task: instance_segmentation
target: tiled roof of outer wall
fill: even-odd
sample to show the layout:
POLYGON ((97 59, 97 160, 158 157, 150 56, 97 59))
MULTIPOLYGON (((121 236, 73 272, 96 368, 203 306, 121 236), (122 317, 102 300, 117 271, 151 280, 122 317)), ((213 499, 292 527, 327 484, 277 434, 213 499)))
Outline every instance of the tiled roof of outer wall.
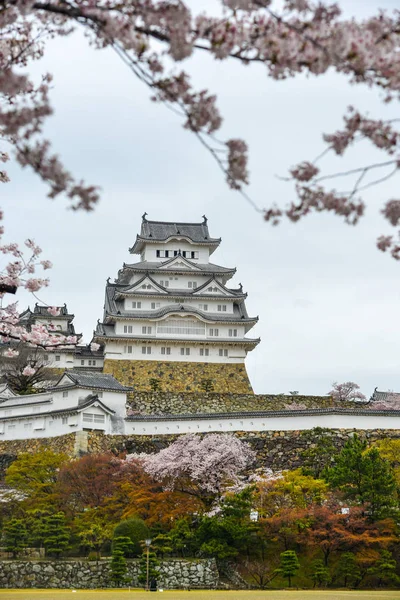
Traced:
POLYGON ((400 410, 388 410, 360 409, 323 408, 319 409, 290 410, 290 409, 283 410, 259 411, 217 413, 206 413, 166 415, 131 415, 126 418, 127 421, 140 421, 145 422, 190 420, 194 421, 199 420, 216 420, 219 418, 258 418, 285 417, 295 416, 304 417, 316 415, 343 415, 376 416, 393 416, 400 417, 400 410))
POLYGON ((66 376, 70 377, 76 385, 88 388, 100 388, 104 390, 117 391, 129 391, 133 388, 122 386, 112 375, 98 372, 96 371, 87 371, 81 370, 77 371, 73 370, 69 370, 64 373, 63 377, 66 376))
POLYGON ((396 402, 400 401, 400 393, 393 392, 389 391, 385 392, 375 389, 373 394, 371 398, 371 401, 376 402, 392 402, 390 401, 396 402))

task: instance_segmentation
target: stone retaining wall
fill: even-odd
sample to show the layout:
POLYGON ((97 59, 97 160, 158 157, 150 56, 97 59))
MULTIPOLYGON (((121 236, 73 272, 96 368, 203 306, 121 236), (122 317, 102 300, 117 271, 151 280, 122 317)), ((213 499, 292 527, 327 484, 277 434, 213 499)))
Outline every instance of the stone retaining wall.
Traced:
MULTIPOLYGON (((257 467, 269 467, 275 470, 298 468, 302 463, 302 452, 315 444, 315 430, 310 430, 299 431, 235 432, 236 436, 250 444, 257 454, 257 467)), ((85 435, 86 443, 80 445, 81 452, 95 453, 112 452, 116 454, 140 452, 156 452, 169 445, 179 436, 175 435, 147 436, 131 435, 117 435, 111 436, 92 431, 78 433, 85 435)), ((323 435, 329 436, 336 448, 340 451, 347 439, 355 433, 370 443, 386 438, 400 438, 400 430, 389 429, 373 430, 343 429, 324 430, 323 435)), ((37 445, 37 440, 26 440, 17 445, 15 441, 1 442, 1 450, 4 454, 0 456, 0 464, 4 461, 8 466, 21 450, 35 452, 44 444, 37 445)), ((73 451, 76 433, 70 435, 47 439, 45 447, 53 450, 66 452, 71 456, 78 455, 73 451)))
MULTIPOLYGON (((110 577, 110 560, 102 560, 98 562, 65 560, 55 561, 29 561, 16 560, 12 561, 0 561, 0 588, 73 588, 80 589, 111 588, 115 586, 110 577)), ((199 588, 213 589, 217 587, 219 582, 219 575, 214 559, 197 559, 191 560, 171 559, 167 561, 161 561, 159 568, 158 586, 164 589, 199 588)), ((127 560, 127 576, 130 580, 123 587, 142 587, 138 582, 139 560, 127 560)))
MULTIPOLYGON (((305 431, 238 432, 233 434, 249 444, 256 451, 257 457, 256 467, 266 467, 275 470, 299 468, 302 464, 302 453, 315 444, 315 430, 305 431)), ((179 436, 175 435, 149 436, 105 436, 100 433, 90 432, 88 436, 88 452, 102 452, 110 450, 115 453, 156 452, 172 443, 179 436)), ((384 438, 400 438, 400 430, 345 430, 334 429, 330 430, 323 430, 323 435, 329 436, 333 444, 339 451, 354 433, 371 443, 384 438)))
POLYGON ((124 360, 115 360, 105 359, 103 372, 112 374, 122 385, 134 386, 136 391, 151 391, 157 384, 161 392, 201 392, 208 388, 216 392, 225 393, 229 392, 243 394, 252 393, 252 388, 244 364, 199 363, 156 361, 124 360))
POLYGON ((359 406, 353 402, 338 402, 327 396, 291 396, 266 394, 258 395, 247 393, 215 393, 155 392, 148 392, 135 390, 127 401, 132 414, 154 415, 177 414, 199 414, 226 413, 260 411, 297 408, 319 408, 336 407, 353 409, 359 406))

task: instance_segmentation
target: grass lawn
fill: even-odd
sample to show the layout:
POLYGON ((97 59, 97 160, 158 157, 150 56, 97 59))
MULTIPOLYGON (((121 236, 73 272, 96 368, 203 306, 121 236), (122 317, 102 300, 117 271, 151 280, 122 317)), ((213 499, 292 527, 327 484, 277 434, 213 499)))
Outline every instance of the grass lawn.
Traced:
MULTIPOLYGON (((207 591, 172 591, 164 591, 161 597, 167 600, 220 600, 352 600, 400 600, 400 591, 304 591, 207 591)), ((106 600, 146 600, 159 596, 159 592, 153 594, 149 592, 121 590, 77 590, 73 592, 69 590, 28 590, 0 590, 0 600, 106 600)))

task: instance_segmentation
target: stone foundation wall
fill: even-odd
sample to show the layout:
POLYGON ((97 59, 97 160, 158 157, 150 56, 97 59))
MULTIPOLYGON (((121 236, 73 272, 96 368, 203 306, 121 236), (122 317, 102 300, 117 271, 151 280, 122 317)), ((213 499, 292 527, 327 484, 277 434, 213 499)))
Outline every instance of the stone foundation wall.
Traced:
MULTIPOLYGON (((302 452, 311 447, 315 442, 315 432, 311 430, 301 431, 241 432, 234 432, 236 436, 250 444, 257 454, 257 462, 256 467, 266 467, 276 470, 297 468, 302 465, 302 452)), ((179 436, 175 435, 147 436, 131 435, 118 435, 110 436, 97 432, 84 432, 86 439, 84 452, 93 453, 111 452, 117 454, 143 452, 149 453, 158 451, 170 445, 179 436)), ((329 436, 336 448, 340 450, 348 438, 355 433, 370 443, 386 438, 400 439, 400 430, 378 430, 332 429, 324 431, 324 435, 329 436)), ((15 459, 22 446, 23 451, 36 452, 44 444, 37 444, 37 440, 27 440, 20 443, 17 448, 15 441, 2 442, 0 452, 0 465, 3 461, 8 466, 15 459)), ((66 452, 71 456, 76 456, 75 433, 57 438, 49 438, 45 447, 53 450, 66 452)))
POLYGON ((49 438, 24 440, 8 440, 0 441, 0 479, 2 479, 5 471, 11 463, 21 452, 29 452, 34 453, 44 449, 50 449, 55 452, 64 453, 70 456, 75 454, 76 433, 49 438))
POLYGON ((192 392, 188 393, 182 392, 147 392, 135 390, 130 396, 128 403, 132 414, 156 415, 177 414, 202 414, 262 411, 296 408, 319 408, 336 407, 353 409, 358 406, 353 402, 338 402, 327 396, 291 396, 266 394, 262 395, 256 395, 252 393, 218 393, 192 392))
MULTIPOLYGON (((98 562, 64 560, 58 561, 16 561, 0 561, 0 588, 73 588, 80 589, 111 588, 116 587, 110 577, 110 567, 109 560, 102 560, 98 562)), ((197 588, 215 589, 220 581, 215 559, 191 560, 172 559, 167 561, 161 561, 159 568, 158 586, 164 589, 197 588)), ((138 582, 139 560, 127 560, 127 576, 130 580, 124 587, 142 587, 138 582)))
POLYGON ((201 392, 207 389, 211 389, 215 392, 225 393, 229 392, 243 394, 252 394, 252 388, 244 364, 196 363, 183 362, 120 360, 113 360, 105 359, 103 372, 112 374, 122 385, 134 386, 136 391, 151 391, 154 385, 158 385, 161 392, 201 392))
MULTIPOLYGON (((313 446, 315 442, 315 432, 308 430, 306 431, 238 432, 234 434, 242 440, 249 443, 252 448, 256 451, 257 457, 255 468, 266 467, 274 470, 293 469, 302 466, 302 452, 313 446)), ((166 447, 177 439, 178 435, 146 436, 105 436, 100 433, 90 432, 88 436, 88 452, 100 452, 111 451, 117 453, 156 452, 166 447)), ((324 430, 324 435, 329 436, 338 452, 342 448, 347 440, 356 433, 360 437, 367 440, 369 444, 384 438, 400 439, 400 430, 378 430, 372 431, 331 429, 333 430, 324 430)))

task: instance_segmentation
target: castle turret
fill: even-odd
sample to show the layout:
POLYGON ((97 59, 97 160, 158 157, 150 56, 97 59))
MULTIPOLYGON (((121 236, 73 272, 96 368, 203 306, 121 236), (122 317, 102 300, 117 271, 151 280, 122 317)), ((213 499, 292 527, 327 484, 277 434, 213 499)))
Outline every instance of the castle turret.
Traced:
POLYGON ((204 389, 243 392, 251 390, 244 365, 246 356, 260 341, 245 336, 259 319, 248 316, 245 305, 246 295, 241 286, 234 290, 226 285, 237 270, 210 263, 210 256, 218 247, 221 240, 210 236, 206 217, 201 223, 184 223, 149 221, 144 214, 141 231, 129 252, 140 255, 140 262, 124 264, 114 283, 107 282, 103 320, 96 328, 95 340, 104 346, 105 371, 113 373, 120 380, 143 389, 153 386, 158 389, 178 391, 188 389, 192 391, 204 389))

